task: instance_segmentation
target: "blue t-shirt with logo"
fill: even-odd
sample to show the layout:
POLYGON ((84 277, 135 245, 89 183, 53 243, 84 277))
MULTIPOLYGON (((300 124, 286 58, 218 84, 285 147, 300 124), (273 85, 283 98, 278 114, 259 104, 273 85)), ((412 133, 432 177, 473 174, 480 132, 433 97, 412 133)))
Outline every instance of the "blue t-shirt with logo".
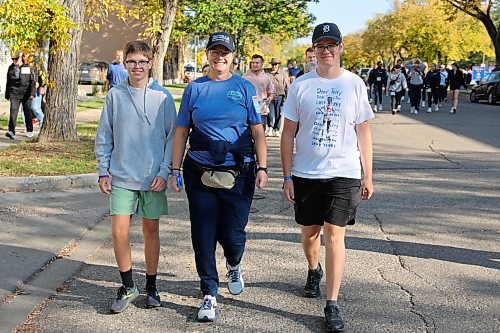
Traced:
MULTIPOLYGON (((215 81, 205 76, 197 79, 189 84, 184 91, 176 125, 188 128, 196 127, 208 141, 217 140, 224 140, 233 143, 248 129, 250 125, 261 124, 261 116, 255 104, 258 103, 254 86, 249 81, 233 74, 229 79, 222 81, 215 81)), ((188 151, 189 156, 199 163, 214 166, 213 159, 208 151, 188 151)), ((234 165, 235 161, 231 153, 227 154, 225 165, 234 165)))
POLYGON ((128 78, 128 73, 126 69, 122 63, 113 63, 109 66, 106 78, 110 83, 110 88, 111 88, 118 85, 123 80, 128 78))

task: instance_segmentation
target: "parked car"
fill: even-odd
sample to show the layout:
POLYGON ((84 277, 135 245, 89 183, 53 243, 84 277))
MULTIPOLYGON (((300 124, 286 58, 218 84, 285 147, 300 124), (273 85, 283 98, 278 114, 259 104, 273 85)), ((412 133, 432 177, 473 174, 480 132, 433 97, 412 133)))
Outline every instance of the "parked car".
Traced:
POLYGON ((470 95, 470 101, 474 103, 478 102, 480 100, 487 100, 489 104, 494 104, 500 100, 500 71, 496 71, 487 74, 474 86, 472 87, 470 95))
POLYGON ((79 70, 78 69, 79 84, 104 84, 106 80, 107 71, 109 66, 108 62, 100 61, 86 61, 80 63, 79 70))

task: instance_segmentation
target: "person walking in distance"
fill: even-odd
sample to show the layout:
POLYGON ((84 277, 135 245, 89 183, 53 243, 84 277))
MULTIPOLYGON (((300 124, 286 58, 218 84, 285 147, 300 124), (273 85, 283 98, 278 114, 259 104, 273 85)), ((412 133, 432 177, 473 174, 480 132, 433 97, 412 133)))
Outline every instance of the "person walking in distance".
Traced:
POLYGON ((312 47, 308 47, 305 52, 305 64, 303 69, 297 74, 297 78, 305 74, 308 70, 306 67, 309 67, 314 66, 309 64, 315 64, 317 63, 317 59, 313 48, 312 47))
POLYGON ((277 58, 272 58, 270 62, 271 64, 271 70, 269 74, 272 78, 275 89, 275 94, 273 99, 270 104, 270 112, 268 116, 268 122, 269 126, 273 129, 270 135, 275 136, 279 136, 281 125, 281 112, 283 103, 287 95, 290 83, 290 80, 287 73, 280 67, 281 61, 277 58))
POLYGON ((396 115, 396 112, 400 112, 401 106, 401 100, 403 95, 407 88, 407 84, 405 76, 401 72, 401 67, 398 63, 394 67, 394 71, 388 75, 387 86, 387 94, 391 96, 391 101, 392 115, 396 115))
POLYGON ((13 63, 7 68, 7 76, 5 98, 10 101, 10 115, 8 129, 6 136, 10 139, 15 139, 17 118, 18 116, 20 105, 22 105, 26 129, 26 136, 29 138, 33 137, 33 129, 31 105, 33 100, 36 96, 36 84, 34 74, 29 64, 23 62, 23 53, 17 50, 12 56, 13 63))
POLYGON ((266 136, 270 136, 272 132, 272 126, 267 127, 269 110, 269 106, 273 98, 275 90, 271 77, 264 72, 263 68, 264 58, 260 55, 256 54, 253 55, 250 63, 251 67, 250 70, 243 75, 244 78, 252 83, 256 90, 258 104, 266 136))
POLYGON ((440 78, 441 76, 437 64, 433 63, 430 69, 427 73, 424 80, 426 88, 427 98, 427 107, 428 105, 427 113, 431 113, 433 110, 437 112, 439 110, 438 105, 440 90, 440 78))
POLYGON ((165 192, 171 159, 171 154, 176 117, 175 105, 172 95, 155 80, 149 77, 153 55, 149 45, 140 41, 135 41, 127 44, 125 48, 125 62, 129 76, 108 92, 100 119, 95 142, 100 191, 110 195, 111 227, 114 252, 123 285, 118 289, 117 296, 110 309, 113 314, 123 312, 140 293, 133 279, 131 251, 129 240, 129 232, 132 214, 142 217, 146 271, 146 307, 161 307, 160 296, 157 290, 156 281, 160 247, 159 230, 159 217, 168 214, 165 192))
MULTIPOLYGON (((403 61, 402 59, 398 59, 396 63, 396 64, 400 66, 400 70, 401 72, 404 76, 406 81, 407 81, 407 71, 403 63, 403 61)), ((404 102, 405 100, 406 89, 402 94, 401 98, 401 102, 404 102)))
POLYGON ((372 169, 372 142, 368 120, 375 118, 367 97, 366 85, 360 77, 340 67, 340 58, 344 47, 339 29, 334 23, 324 23, 315 27, 312 42, 318 61, 318 68, 298 78, 290 87, 288 98, 284 105, 284 126, 281 139, 281 158, 284 182, 283 186, 285 199, 294 204, 295 212, 295 221, 301 226, 302 244, 309 268, 304 293, 305 297, 317 298, 320 294, 319 284, 323 274, 319 256, 320 252, 320 234, 322 229, 324 234, 326 259, 325 258, 327 291, 324 312, 327 332, 341 332, 345 328, 340 313, 338 299, 345 263, 345 237, 346 225, 355 223, 356 208, 362 199, 368 200, 373 194, 372 169), (365 178, 361 182, 361 171, 365 178), (293 155, 295 142, 297 150, 293 155), (300 122, 297 134, 297 125, 300 122))
POLYGON ((449 80, 451 96, 451 108, 450 113, 455 114, 457 110, 459 96, 460 88, 462 85, 466 90, 467 88, 462 70, 459 68, 457 63, 453 63, 452 68, 449 72, 448 80, 449 80))
POLYGON ((408 69, 409 91, 409 95, 411 107, 410 114, 414 114, 417 115, 419 110, 420 105, 421 93, 423 85, 423 66, 421 66, 420 60, 416 59, 412 62, 412 66, 408 69))
POLYGON ((216 321, 220 309, 217 298, 219 290, 219 276, 216 263, 216 246, 218 242, 222 246, 226 260, 229 294, 240 295, 245 288, 241 267, 247 237, 246 228, 255 188, 263 188, 267 182, 267 150, 264 132, 257 104, 258 100, 255 89, 250 82, 230 72, 230 67, 235 54, 234 38, 226 32, 217 32, 210 35, 206 49, 206 55, 210 68, 208 75, 195 80, 188 85, 183 94, 175 134, 172 159, 172 175, 169 180, 171 188, 176 192, 181 191, 184 178, 189 207, 191 227, 191 236, 197 272, 200 279, 200 287, 203 297, 197 315, 198 320, 204 322, 216 321), (186 143, 189 136, 189 149, 185 157, 186 143))
POLYGON ((438 108, 443 107, 443 103, 445 102, 447 98, 448 76, 448 72, 444 64, 441 64, 439 68, 440 76, 439 92, 438 99, 438 108))
POLYGON ((118 85, 121 81, 125 80, 128 76, 128 72, 123 63, 124 59, 124 55, 122 50, 116 50, 115 55, 115 59, 110 65, 107 72, 105 87, 107 92, 112 88, 118 85))
POLYGON ((373 86, 374 96, 374 106, 373 111, 382 111, 383 107, 382 102, 383 97, 382 96, 383 87, 387 81, 387 73, 383 66, 383 63, 379 60, 376 67, 370 72, 368 81, 369 85, 373 86))

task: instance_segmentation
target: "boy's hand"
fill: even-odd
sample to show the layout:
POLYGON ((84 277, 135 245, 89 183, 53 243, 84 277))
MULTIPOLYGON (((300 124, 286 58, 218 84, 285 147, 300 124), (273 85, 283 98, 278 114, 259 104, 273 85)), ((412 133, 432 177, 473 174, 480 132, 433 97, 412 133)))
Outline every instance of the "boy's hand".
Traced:
POLYGON ((182 186, 180 187, 177 185, 182 185, 182 183, 179 183, 177 179, 177 175, 172 175, 170 176, 169 177, 169 181, 171 189, 175 192, 179 192, 182 191, 182 186))
POLYGON ((102 193, 107 194, 111 194, 111 185, 110 178, 108 177, 103 177, 99 179, 99 186, 102 193))
POLYGON ((362 200, 369 200, 372 196, 374 191, 372 179, 365 179, 362 181, 361 190, 361 196, 362 200))
POLYGON ((295 200, 294 189, 293 181, 289 180, 285 180, 283 184, 284 195, 287 201, 293 204, 295 204, 295 200))
POLYGON ((257 172, 256 181, 256 187, 259 189, 263 189, 266 185, 268 181, 268 177, 266 172, 257 172))
POLYGON ((151 185, 151 191, 156 192, 162 191, 165 190, 166 185, 166 181, 163 177, 159 176, 156 176, 153 181, 151 185))

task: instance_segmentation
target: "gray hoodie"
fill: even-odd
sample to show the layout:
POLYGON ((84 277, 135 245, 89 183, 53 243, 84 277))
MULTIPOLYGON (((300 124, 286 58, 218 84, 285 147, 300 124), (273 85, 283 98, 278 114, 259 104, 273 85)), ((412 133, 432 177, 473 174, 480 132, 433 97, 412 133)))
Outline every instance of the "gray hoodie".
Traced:
POLYGON ((149 191, 153 180, 157 176, 167 179, 170 165, 175 126, 177 116, 173 96, 154 79, 149 79, 147 86, 142 89, 135 88, 129 85, 128 80, 124 80, 117 86, 109 90, 103 108, 96 136, 95 149, 97 160, 97 167, 99 176, 111 174, 113 185, 132 190, 149 191))
POLYGON ((388 75, 387 85, 386 86, 388 87, 389 91, 399 92, 407 89, 407 82, 403 73, 397 73, 393 72, 388 75), (395 82, 392 85, 391 82, 395 82))

